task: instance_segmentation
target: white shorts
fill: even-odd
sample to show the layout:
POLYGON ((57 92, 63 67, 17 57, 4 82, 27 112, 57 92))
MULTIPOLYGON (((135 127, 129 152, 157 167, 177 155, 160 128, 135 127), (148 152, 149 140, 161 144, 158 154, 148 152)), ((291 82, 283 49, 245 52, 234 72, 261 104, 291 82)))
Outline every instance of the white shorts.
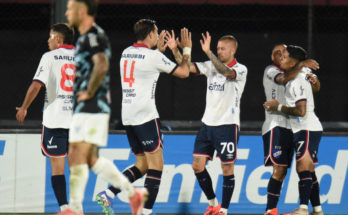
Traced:
POLYGON ((100 146, 106 146, 107 142, 109 126, 109 122, 110 114, 100 113, 79 113, 73 114, 72 121, 70 126, 69 135, 69 143, 78 142, 84 142, 94 144, 100 146))

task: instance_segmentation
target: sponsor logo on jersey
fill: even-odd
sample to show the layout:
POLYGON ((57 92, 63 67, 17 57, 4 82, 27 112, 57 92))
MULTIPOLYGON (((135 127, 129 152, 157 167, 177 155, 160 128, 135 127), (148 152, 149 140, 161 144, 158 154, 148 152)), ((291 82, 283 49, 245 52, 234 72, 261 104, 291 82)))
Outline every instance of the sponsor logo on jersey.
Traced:
POLYGON ((214 91, 224 91, 224 84, 217 84, 215 81, 214 83, 210 83, 208 87, 209 90, 214 91))

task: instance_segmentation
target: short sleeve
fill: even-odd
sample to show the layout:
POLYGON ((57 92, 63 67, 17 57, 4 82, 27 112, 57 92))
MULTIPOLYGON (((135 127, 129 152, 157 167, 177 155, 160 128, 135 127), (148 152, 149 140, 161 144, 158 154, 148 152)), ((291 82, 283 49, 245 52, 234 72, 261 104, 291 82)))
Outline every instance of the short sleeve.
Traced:
POLYGON ((196 69, 197 67, 197 72, 200 74, 207 76, 212 72, 212 62, 210 61, 206 61, 204 62, 199 62, 195 63, 196 69))
POLYGON ((244 65, 238 64, 235 65, 231 68, 234 69, 236 71, 236 75, 235 80, 238 81, 242 81, 246 80, 247 73, 247 69, 244 65))
POLYGON ((43 55, 40 61, 39 65, 35 74, 33 78, 33 81, 36 81, 40 83, 44 86, 46 87, 46 86, 48 82, 50 70, 51 68, 50 63, 50 59, 48 53, 47 53, 43 55))
POLYGON ((86 42, 88 42, 87 46, 91 47, 90 48, 90 55, 92 56, 97 53, 101 52, 105 52, 110 59, 111 55, 111 50, 109 46, 109 40, 107 36, 103 34, 97 35, 99 34, 92 33, 88 33, 86 42))
POLYGON ((161 72, 167 73, 169 74, 173 73, 177 66, 177 64, 176 64, 169 59, 162 53, 157 50, 154 50, 154 56, 155 58, 153 62, 156 62, 156 69, 160 71, 161 72))
POLYGON ((306 101, 307 99, 307 94, 308 86, 309 84, 301 74, 298 75, 302 77, 297 77, 295 81, 293 83, 292 88, 290 92, 294 100, 295 104, 301 101, 306 101))
POLYGON ((282 73, 279 69, 276 69, 275 67, 271 67, 266 71, 266 75, 268 79, 276 83, 277 83, 276 80, 275 80, 278 75, 282 73))

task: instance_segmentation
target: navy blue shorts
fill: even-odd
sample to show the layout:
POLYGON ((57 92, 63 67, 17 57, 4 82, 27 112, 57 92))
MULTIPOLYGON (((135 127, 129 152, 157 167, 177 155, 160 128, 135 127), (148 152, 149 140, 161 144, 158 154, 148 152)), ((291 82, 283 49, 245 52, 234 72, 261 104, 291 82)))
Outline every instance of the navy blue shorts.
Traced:
POLYGON ((275 127, 271 130, 263 135, 264 155, 264 166, 270 166, 274 164, 281 166, 286 166, 289 168, 291 165, 293 154, 294 153, 293 134, 291 130, 285 128, 279 127, 275 127))
POLYGON ((300 160, 304 155, 307 150, 308 150, 310 156, 314 164, 318 163, 318 159, 317 155, 320 141, 322 136, 322 131, 315 131, 301 130, 301 131, 294 133, 294 139, 296 155, 296 160, 300 160))
POLYGON ((41 148, 43 155, 50 157, 64 157, 66 156, 68 152, 69 142, 69 129, 51 129, 44 126, 43 125, 42 132, 42 139, 41 148))
POLYGON ((133 153, 136 155, 141 154, 155 152, 160 147, 164 148, 163 147, 163 143, 162 134, 160 130, 159 121, 158 119, 154 119, 141 125, 131 126, 125 126, 125 128, 128 140, 133 153))
POLYGON ((214 154, 215 149, 217 152, 217 157, 219 157, 222 163, 232 163, 236 160, 237 156, 237 145, 239 137, 239 129, 238 125, 232 124, 234 125, 209 126, 203 124, 200 129, 198 134, 197 134, 194 146, 194 150, 193 155, 196 156, 203 156, 207 157, 211 160, 214 154))

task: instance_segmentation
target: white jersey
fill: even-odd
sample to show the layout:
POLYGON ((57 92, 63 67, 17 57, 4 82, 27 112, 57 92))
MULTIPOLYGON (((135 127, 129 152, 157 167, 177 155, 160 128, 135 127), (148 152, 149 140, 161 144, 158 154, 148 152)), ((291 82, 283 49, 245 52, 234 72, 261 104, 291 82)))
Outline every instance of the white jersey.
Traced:
POLYGON ((75 71, 74 58, 74 47, 70 45, 62 45, 56 49, 45 53, 42 57, 39 65, 33 80, 38 82, 46 88, 43 116, 43 125, 48 128, 62 128, 69 129, 72 115, 73 106, 72 102, 73 96, 73 87, 75 71))
POLYGON ((171 61, 163 54, 157 50, 153 50, 142 44, 135 44, 127 48, 123 51, 120 62, 120 71, 122 87, 122 121, 124 125, 139 125, 159 117, 156 107, 155 100, 155 93, 158 77, 159 79, 160 72, 171 73, 175 70, 176 64, 171 61))
POLYGON ((216 126, 230 124, 235 124, 240 125, 240 101, 244 88, 246 82, 247 70, 246 66, 239 63, 235 59, 228 65, 227 65, 230 69, 234 69, 236 72, 236 76, 235 80, 232 80, 219 73, 211 61, 208 61, 199 63, 195 63, 198 69, 198 73, 205 75, 207 79, 206 105, 204 114, 202 120, 203 123, 210 126, 216 126))
MULTIPOLYGON (((266 67, 264 73, 263 80, 263 84, 266 98, 266 102, 272 99, 276 99, 281 104, 285 105, 285 86, 280 84, 275 83, 275 79, 278 75, 283 73, 283 72, 277 65, 273 64, 266 67)), ((284 114, 277 111, 265 111, 265 120, 262 127, 262 135, 263 135, 275 127, 281 127, 289 129, 291 128, 289 124, 288 117, 284 114)))
POLYGON ((291 130, 295 133, 301 130, 318 131, 322 131, 323 129, 321 124, 319 120, 314 111, 314 102, 312 89, 311 85, 307 79, 306 76, 308 69, 305 69, 299 73, 293 80, 289 81, 286 85, 286 90, 285 95, 286 105, 290 107, 295 107, 297 102, 304 101, 304 99, 307 103, 306 108, 306 113, 304 117, 289 116, 290 120, 291 130))

